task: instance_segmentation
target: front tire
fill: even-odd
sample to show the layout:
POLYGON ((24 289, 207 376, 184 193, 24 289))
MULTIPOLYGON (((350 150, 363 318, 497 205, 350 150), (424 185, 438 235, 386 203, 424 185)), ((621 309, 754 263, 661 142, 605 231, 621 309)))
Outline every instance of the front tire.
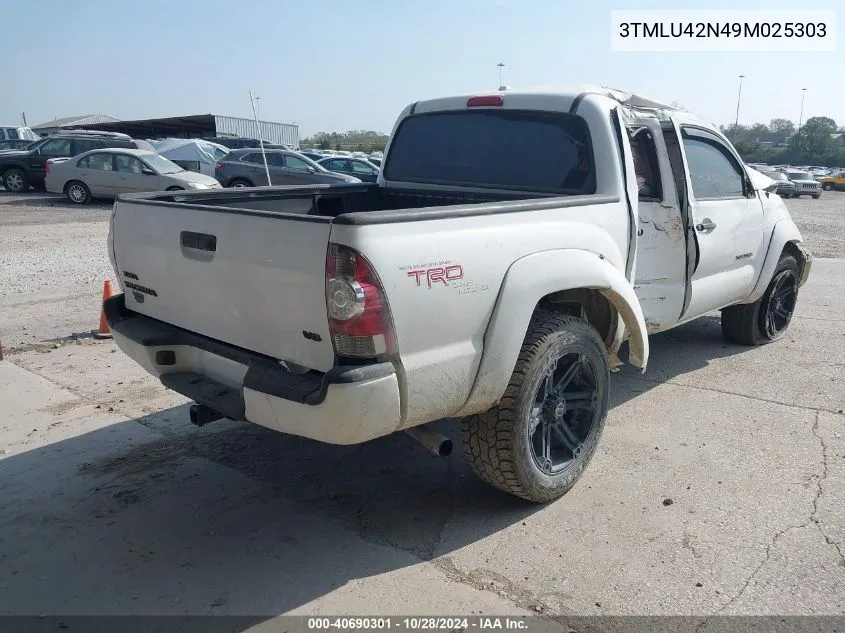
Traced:
POLYGON ((236 179, 232 181, 227 185, 231 188, 242 188, 253 187, 252 183, 244 179, 236 179))
POLYGON ((72 181, 65 186, 65 196, 73 203, 83 205, 91 203, 91 193, 86 184, 80 181, 72 181))
POLYGON ((609 368, 604 343, 596 330, 583 320, 548 312, 537 312, 533 318, 509 383, 499 403, 488 411, 465 418, 462 423, 464 453, 473 470, 485 482, 508 493, 535 503, 546 503, 559 498, 571 489, 582 474, 592 457, 605 424, 608 405, 609 368))
POLYGON ((7 192, 14 193, 22 193, 28 191, 30 187, 30 180, 27 174, 22 170, 17 168, 13 168, 6 171, 3 175, 3 185, 7 192))
POLYGON ((824 191, 829 191, 833 190, 834 187, 832 183, 824 183, 822 187, 824 191))
POLYGON ((727 307, 721 312, 721 323, 723 335, 726 340, 743 345, 756 346, 776 341, 784 335, 791 321, 797 301, 798 291, 799 269, 797 261, 794 256, 785 254, 781 257, 763 296, 754 303, 727 307))
POLYGON ((819 199, 821 196, 821 194, 815 194, 811 196, 813 197, 811 198, 815 199, 819 199))

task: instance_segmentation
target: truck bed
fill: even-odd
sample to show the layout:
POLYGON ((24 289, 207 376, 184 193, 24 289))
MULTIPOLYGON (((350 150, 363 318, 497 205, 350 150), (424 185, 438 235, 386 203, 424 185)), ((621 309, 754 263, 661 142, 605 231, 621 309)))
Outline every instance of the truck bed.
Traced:
MULTIPOLYGON (((481 193, 462 191, 387 188, 374 184, 352 184, 348 185, 317 185, 257 188, 248 190, 234 189, 194 192, 164 192, 121 195, 120 199, 136 203, 160 205, 186 204, 196 208, 205 207, 221 212, 242 212, 259 215, 272 214, 310 216, 316 218, 335 218, 342 215, 367 213, 377 211, 428 209, 436 215, 437 208, 488 203, 526 201, 549 197, 545 194, 489 192, 481 193)), ((394 222, 409 219, 405 214, 395 216, 394 222)), ((346 223, 356 223, 356 217, 349 217, 346 223)), ((501 210, 516 210, 509 204, 501 210)), ((388 217, 380 221, 391 221, 388 217)))

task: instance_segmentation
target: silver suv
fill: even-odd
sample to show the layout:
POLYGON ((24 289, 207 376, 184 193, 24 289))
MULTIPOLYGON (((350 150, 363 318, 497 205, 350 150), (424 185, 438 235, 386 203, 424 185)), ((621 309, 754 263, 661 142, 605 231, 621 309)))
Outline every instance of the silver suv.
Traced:
POLYGON ((809 195, 816 199, 820 198, 821 194, 821 184, 808 172, 793 170, 785 170, 784 173, 789 180, 795 187, 791 197, 799 197, 803 195, 809 195))

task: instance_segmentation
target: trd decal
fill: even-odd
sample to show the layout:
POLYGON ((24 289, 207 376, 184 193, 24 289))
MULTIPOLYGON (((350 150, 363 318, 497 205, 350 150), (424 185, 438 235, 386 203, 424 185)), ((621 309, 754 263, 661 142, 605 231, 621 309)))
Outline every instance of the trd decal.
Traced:
POLYGON ((417 287, 425 283, 429 289, 435 284, 439 283, 445 286, 449 286, 452 281, 462 279, 464 275, 463 269, 461 265, 449 265, 423 269, 411 270, 406 273, 408 277, 414 277, 417 287))

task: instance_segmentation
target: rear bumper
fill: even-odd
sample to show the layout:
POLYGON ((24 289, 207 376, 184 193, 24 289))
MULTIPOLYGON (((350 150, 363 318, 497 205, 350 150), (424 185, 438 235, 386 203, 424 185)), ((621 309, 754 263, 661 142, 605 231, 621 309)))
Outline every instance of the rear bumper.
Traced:
POLYGON ((287 371, 274 359, 190 332, 128 310, 125 305, 124 295, 120 294, 106 301, 104 307, 106 318, 118 347, 166 386, 233 419, 249 421, 278 431, 334 444, 356 444, 392 433, 402 424, 398 378, 393 365, 389 362, 357 367, 337 367, 325 373, 313 371, 299 375, 287 371))

